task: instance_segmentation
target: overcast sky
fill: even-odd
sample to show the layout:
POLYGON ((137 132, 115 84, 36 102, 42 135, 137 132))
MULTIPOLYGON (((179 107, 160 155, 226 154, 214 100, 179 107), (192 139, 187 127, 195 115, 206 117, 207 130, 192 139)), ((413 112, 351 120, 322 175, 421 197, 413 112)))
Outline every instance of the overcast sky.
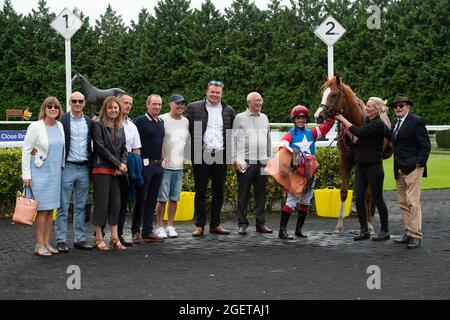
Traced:
MULTIPOLYGON (((110 4, 115 11, 122 16, 124 22, 128 25, 131 20, 137 21, 138 15, 141 9, 145 7, 152 14, 154 13, 153 8, 157 4, 157 0, 47 0, 47 6, 57 15, 66 7, 72 11, 75 6, 86 15, 90 17, 90 23, 91 25, 95 24, 95 20, 99 19, 100 15, 104 13, 108 4, 110 4)), ((16 12, 24 14, 30 13, 32 9, 36 9, 37 7, 38 0, 11 0, 12 5, 16 12)), ((224 8, 230 7, 232 0, 212 0, 217 9, 223 11, 224 8)), ((254 0, 255 4, 262 9, 266 9, 269 2, 269 0, 254 0)), ((201 4, 204 0, 191 0, 191 8, 200 8, 201 4)), ((0 0, 1 9, 3 6, 5 0, 0 0)), ((282 4, 288 4, 289 0, 283 0, 282 4)))

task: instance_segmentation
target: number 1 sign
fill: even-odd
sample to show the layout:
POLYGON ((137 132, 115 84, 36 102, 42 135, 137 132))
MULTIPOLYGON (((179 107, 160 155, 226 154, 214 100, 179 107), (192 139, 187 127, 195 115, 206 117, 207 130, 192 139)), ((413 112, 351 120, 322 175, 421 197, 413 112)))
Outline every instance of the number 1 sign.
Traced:
POLYGON ((347 30, 335 19, 331 15, 322 22, 323 23, 316 28, 314 33, 323 41, 327 44, 328 48, 328 77, 331 78, 334 74, 334 65, 333 46, 341 37, 347 30))
POLYGON ((70 40, 75 33, 81 28, 82 22, 79 17, 66 8, 49 24, 54 29, 62 36, 67 40, 70 40))
POLYGON ((51 22, 50 26, 62 36, 65 38, 66 79, 66 110, 70 112, 70 108, 69 101, 70 97, 72 88, 71 83, 71 45, 70 40, 75 33, 81 28, 82 22, 80 18, 76 15, 66 8, 64 8, 62 12, 51 22))

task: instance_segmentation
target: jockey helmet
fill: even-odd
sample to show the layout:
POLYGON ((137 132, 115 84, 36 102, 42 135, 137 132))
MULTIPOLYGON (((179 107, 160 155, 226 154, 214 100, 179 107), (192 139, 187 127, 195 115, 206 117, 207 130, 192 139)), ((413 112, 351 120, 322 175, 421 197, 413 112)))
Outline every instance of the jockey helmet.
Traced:
POLYGON ((307 117, 309 117, 310 114, 308 109, 304 106, 302 105, 298 105, 294 107, 293 107, 291 111, 290 118, 292 120, 294 120, 294 118, 296 115, 300 115, 302 114, 306 116, 307 117))

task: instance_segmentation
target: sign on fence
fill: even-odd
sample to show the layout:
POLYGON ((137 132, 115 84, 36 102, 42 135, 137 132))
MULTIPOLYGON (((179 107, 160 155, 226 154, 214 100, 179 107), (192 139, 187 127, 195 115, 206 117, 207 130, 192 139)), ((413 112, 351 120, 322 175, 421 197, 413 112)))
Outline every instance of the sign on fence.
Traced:
POLYGON ((27 130, 0 130, 0 142, 19 142, 24 141, 24 140, 27 130))

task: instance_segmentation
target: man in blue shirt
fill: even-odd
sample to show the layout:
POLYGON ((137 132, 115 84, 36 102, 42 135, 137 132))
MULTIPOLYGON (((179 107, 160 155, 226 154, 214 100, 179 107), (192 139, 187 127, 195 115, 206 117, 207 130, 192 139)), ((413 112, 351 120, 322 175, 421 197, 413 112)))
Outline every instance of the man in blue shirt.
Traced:
POLYGON ((92 121, 89 117, 83 114, 83 109, 85 105, 85 99, 83 94, 79 92, 73 92, 70 98, 70 102, 71 111, 66 113, 61 116, 61 121, 63 125, 65 133, 65 143, 66 153, 65 166, 62 172, 61 199, 61 206, 57 211, 57 215, 55 225, 55 236, 57 244, 57 251, 66 253, 70 251, 67 246, 67 227, 68 213, 72 192, 73 190, 74 198, 73 214, 74 244, 74 248, 85 250, 92 250, 93 246, 88 245, 86 242, 85 232, 84 228, 86 204, 89 192, 89 179, 90 163, 92 158, 91 141, 91 133, 90 133, 92 121))

